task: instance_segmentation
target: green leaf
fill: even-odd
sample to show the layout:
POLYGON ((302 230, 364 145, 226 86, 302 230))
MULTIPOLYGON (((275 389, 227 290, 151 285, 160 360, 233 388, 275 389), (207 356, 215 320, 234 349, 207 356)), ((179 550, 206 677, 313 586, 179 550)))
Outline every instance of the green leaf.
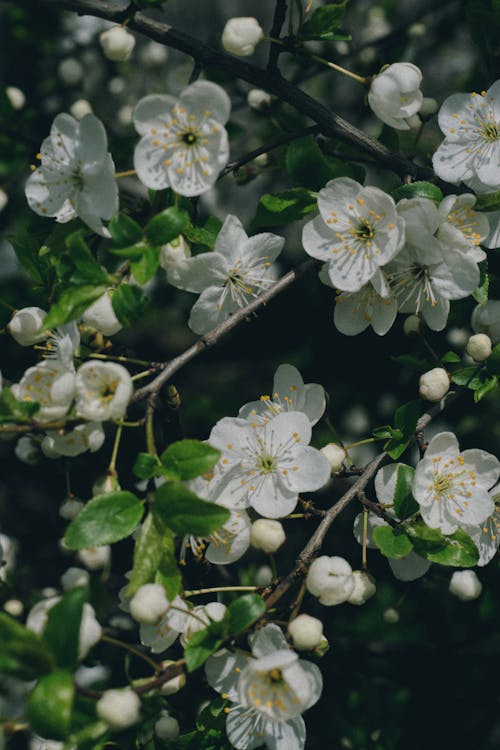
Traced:
POLYGON ((211 470, 219 459, 221 454, 219 450, 205 443, 195 440, 186 439, 172 444, 165 450, 161 456, 161 461, 169 476, 176 479, 185 481, 193 479, 211 470))
POLYGON ((118 319, 123 326, 128 327, 132 326, 142 315, 147 303, 147 299, 140 288, 126 283, 123 283, 117 288, 112 297, 112 307, 118 319))
POLYGON ((149 243, 145 242, 142 240, 132 245, 119 248, 107 248, 108 252, 119 257, 126 258, 132 261, 137 261, 141 259, 146 251, 150 247, 149 243))
POLYGON ((477 195, 476 203, 474 206, 474 210, 487 212, 500 210, 500 191, 494 191, 494 192, 477 195))
POLYGON ((184 232, 189 223, 189 216, 187 212, 173 206, 171 206, 152 218, 146 227, 146 235, 149 241, 154 245, 161 245, 169 242, 177 237, 184 232))
POLYGON ((498 344, 493 347, 492 352, 486 363, 489 372, 496 375, 500 375, 500 344, 498 344))
POLYGON ((315 139, 311 135, 291 142, 287 149, 285 161, 287 171, 293 181, 302 187, 314 190, 319 190, 331 179, 340 176, 336 164, 332 164, 323 154, 315 139))
POLYGON ((375 543, 384 556, 393 559, 400 559, 406 557, 412 551, 413 547, 412 542, 404 532, 398 529, 395 529, 390 526, 382 526, 374 529, 373 536, 375 543))
POLYGON ((459 355, 452 351, 448 351, 448 352, 444 354, 441 358, 441 362, 444 363, 456 363, 461 361, 461 359, 459 355))
POLYGON ((141 240, 143 235, 143 230, 139 224, 127 215, 123 213, 119 213, 109 221, 108 227, 113 241, 116 246, 120 248, 135 244, 141 240))
POLYGON ((206 628, 200 631, 193 633, 189 639, 185 648, 184 656, 186 660, 186 665, 189 672, 193 671, 200 667, 207 659, 221 647, 224 637, 224 621, 219 622, 213 622, 206 628))
POLYGON ((484 260, 479 264, 480 272, 480 280, 479 285, 473 293, 474 299, 480 304, 484 304, 488 301, 489 285, 490 280, 488 272, 488 261, 484 260))
POLYGON ((178 595, 182 587, 182 576, 177 563, 174 544, 173 535, 164 534, 164 552, 155 578, 155 582, 161 582, 167 592, 167 598, 171 601, 178 595))
POLYGON ((304 39, 330 39, 332 34, 341 24, 345 15, 345 11, 348 0, 339 0, 338 2, 325 5, 316 9, 308 20, 303 25, 300 30, 300 37, 304 39))
POLYGON ((402 199, 423 198, 427 198, 438 203, 443 200, 443 196, 442 192, 437 186, 432 183, 424 181, 419 181, 407 184, 406 184, 399 187, 392 191, 391 195, 396 202, 402 199))
POLYGON ((260 595, 251 593, 242 596, 233 601, 228 608, 225 619, 229 634, 236 635, 248 629, 252 625, 265 613, 266 609, 264 602, 260 595))
POLYGON ((160 247, 148 246, 139 260, 131 262, 131 270, 136 280, 139 284, 146 284, 157 271, 159 265, 160 247))
POLYGON ((420 401, 413 401, 405 404, 398 408, 395 413, 395 428, 401 432, 401 437, 393 437, 384 445, 384 449, 395 461, 404 452, 413 438, 420 412, 421 406, 420 401))
POLYGON ((63 740, 67 736, 70 726, 74 695, 74 685, 72 676, 68 671, 57 670, 41 678, 38 682, 28 698, 27 707, 28 716, 32 730, 41 736, 48 739, 63 740))
POLYGON ((266 194, 261 197, 258 206, 256 215, 252 223, 253 228, 267 227, 285 224, 302 219, 317 208, 317 199, 315 194, 304 188, 294 188, 283 192, 275 194, 266 194))
POLYGON ((71 260, 79 272, 78 279, 72 279, 82 284, 104 284, 108 283, 108 274, 102 269, 85 241, 81 230, 70 235, 66 240, 66 245, 70 253, 71 260))
POLYGON ((137 455, 137 457, 133 467, 133 472, 137 478, 144 480, 152 478, 159 473, 158 469, 162 467, 157 456, 147 453, 142 452, 137 455))
POLYGON ((416 553, 430 561, 454 567, 472 567, 477 563, 479 555, 477 548, 473 541, 463 530, 459 529, 451 535, 443 535, 439 529, 431 529, 421 520, 406 527, 406 531, 412 541, 416 553))
POLYGON ((225 507, 200 499, 183 485, 175 483, 171 483, 160 486, 155 494, 154 509, 155 516, 168 528, 180 535, 190 534, 203 537, 208 535, 219 528, 228 520, 230 513, 225 507))
POLYGON ((386 439, 392 437, 393 431, 392 427, 389 425, 385 425, 374 429, 372 432, 373 437, 380 439, 386 439))
POLYGON ((127 537, 133 532, 140 522, 143 512, 143 505, 139 499, 131 493, 126 491, 121 491, 97 496, 89 501, 69 525, 64 536, 64 541, 70 549, 79 549, 110 544, 127 537))
POLYGON ((8 674, 23 680, 32 680, 47 672, 51 671, 54 665, 54 659, 44 640, 39 635, 34 633, 2 611, 0 615, 0 674, 8 674))
POLYGON ((130 581, 127 587, 127 596, 131 596, 140 586, 153 580, 161 562, 164 551, 164 538, 171 539, 171 533, 168 529, 162 534, 155 524, 153 516, 150 512, 146 517, 141 527, 135 542, 133 557, 133 566, 130 581))
POLYGON ((496 389, 498 384, 498 379, 497 375, 492 375, 487 377, 475 391, 474 394, 474 400, 477 404, 483 398, 490 392, 496 389))
POLYGON ((452 374, 452 381, 459 386, 465 386, 473 390, 477 389, 481 384, 481 372, 480 367, 476 365, 460 369, 452 374))
POLYGON ((61 290, 56 300, 50 309, 44 321, 42 330, 47 330, 68 322, 80 316, 89 306, 106 292, 107 286, 105 285, 87 284, 67 287, 61 290))
POLYGON ((18 401, 12 393, 11 388, 3 388, 0 392, 0 421, 3 422, 11 420, 18 422, 31 421, 33 417, 39 409, 39 402, 18 401))
POLYGON ((403 464, 398 464, 397 477, 394 496, 394 512, 399 519, 404 520, 418 511, 419 507, 413 496, 412 487, 415 471, 413 467, 403 464))
POLYGON ((186 227, 183 234, 189 242, 207 247, 213 249, 218 235, 220 231, 222 224, 216 217, 209 217, 202 227, 191 224, 186 227))
POLYGON ((20 263, 31 278, 38 284, 42 286, 48 284, 53 274, 50 259, 40 254, 40 243, 36 238, 30 235, 10 236, 9 239, 20 263))
POLYGON ((84 604, 88 598, 88 589, 84 587, 79 587, 66 592, 61 600, 49 610, 47 624, 44 631, 44 638, 49 644, 54 654, 59 667, 72 670, 78 665, 78 649, 80 628, 84 604))

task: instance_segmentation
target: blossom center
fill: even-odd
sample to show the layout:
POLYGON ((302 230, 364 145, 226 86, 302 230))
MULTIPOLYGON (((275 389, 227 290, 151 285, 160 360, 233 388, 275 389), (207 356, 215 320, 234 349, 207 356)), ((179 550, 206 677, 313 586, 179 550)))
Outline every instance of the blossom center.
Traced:
POLYGON ((197 142, 198 138, 197 134, 193 131, 192 130, 188 130, 181 134, 181 139, 183 143, 189 146, 192 146, 197 142))
POLYGON ((276 468, 277 461, 275 457, 267 453, 264 453, 259 456, 258 463, 258 469, 260 473, 269 473, 273 472, 276 468))
POLYGON ((365 218, 361 218, 357 227, 354 231, 355 236, 361 241, 368 244, 373 240, 375 232, 373 225, 365 218))

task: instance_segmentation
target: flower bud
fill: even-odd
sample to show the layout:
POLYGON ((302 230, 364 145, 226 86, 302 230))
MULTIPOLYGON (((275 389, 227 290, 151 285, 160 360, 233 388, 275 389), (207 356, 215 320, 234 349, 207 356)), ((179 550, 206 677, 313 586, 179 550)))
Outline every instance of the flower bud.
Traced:
POLYGON ((486 334, 478 333, 470 337, 467 343, 466 348, 467 353, 477 362, 481 362, 487 359, 492 354, 492 343, 490 338, 486 334))
POLYGON ((419 333, 421 328, 421 322, 420 318, 416 315, 409 315, 405 320, 403 325, 403 329, 404 333, 408 336, 419 333))
POLYGON ((28 465, 33 465, 37 463, 40 457, 40 452, 38 444, 29 436, 24 435, 18 440, 14 451, 17 458, 28 465))
POLYGON ((149 583, 140 587, 132 597, 129 604, 131 616, 138 622, 148 625, 156 625, 168 609, 169 605, 164 588, 161 584, 149 583))
POLYGON ((439 105, 435 98, 429 97, 424 97, 422 103, 419 113, 420 117, 425 119, 429 118, 437 112, 439 108, 439 105))
POLYGON ((304 614, 300 614, 289 624, 288 629, 290 635, 292 639, 293 645, 297 650, 314 650, 320 643, 323 636, 323 623, 317 618, 304 614))
POLYGON ((343 468, 343 463, 347 455, 347 454, 344 448, 334 443, 329 443, 320 450, 329 462, 331 467, 331 473, 334 474, 339 473, 343 468))
POLYGON ((250 107, 255 110, 265 110, 269 108, 271 104, 271 96, 265 91, 261 89, 251 89, 247 95, 247 102, 250 107))
POLYGON ((58 72, 59 76, 65 85, 77 85, 82 78, 84 73, 84 71, 82 64, 74 58, 68 58, 59 63, 58 72))
POLYGON ((126 61, 130 56, 135 46, 135 38, 124 26, 114 26, 100 34, 99 40, 105 56, 112 61, 126 61))
POLYGON ((82 321, 84 324, 92 327, 106 336, 111 336, 121 330, 122 326, 113 310, 110 292, 105 292, 102 296, 95 301, 82 315, 82 321))
POLYGON ((384 67, 380 73, 372 79, 368 95, 368 103, 375 114, 381 121, 396 129, 403 130, 409 130, 407 120, 419 111, 423 97, 419 87, 422 80, 422 74, 419 68, 411 63, 404 62, 396 63, 384 67))
POLYGON ((226 613, 226 606, 219 602, 211 602, 205 605, 198 605, 191 610, 194 616, 188 617, 186 625, 180 638, 181 645, 185 647, 192 635, 208 626, 212 622, 219 622, 223 620, 226 613))
POLYGON ((127 728, 137 723, 140 717, 140 709, 141 703, 138 695, 130 688, 106 690, 95 706, 98 717, 108 725, 110 729, 119 731, 127 728))
POLYGON ((272 570, 270 566, 265 565, 258 568, 255 574, 255 585, 264 587, 270 585, 273 579, 273 574, 272 570))
POLYGON ((226 24, 222 36, 222 44, 225 50, 233 55, 242 56, 249 56, 253 54, 256 46, 264 37, 264 33, 256 18, 252 17, 236 17, 230 19, 226 24))
POLYGON ((155 732, 160 740, 167 741, 175 740, 178 736, 180 732, 179 722, 175 718, 168 715, 163 715, 155 724, 155 732))
POLYGON ((159 260, 161 267, 168 271, 173 266, 178 266, 191 256, 190 246, 182 235, 171 242, 166 244, 161 247, 160 256, 159 260))
POLYGON ((419 382, 419 393, 422 398, 431 401, 440 401, 449 390, 450 382, 448 374, 443 368, 434 368, 421 375, 419 382))
POLYGON ((107 545, 97 547, 80 549, 77 553, 77 557, 84 566, 91 570, 96 570, 105 567, 109 564, 111 556, 111 547, 107 545))
POLYGON ((370 597, 374 595, 376 591, 376 587, 371 577, 366 572, 358 570, 353 572, 354 584, 354 588, 347 601, 351 604, 359 606, 365 603, 370 597))
POLYGON ((75 119, 80 120, 87 114, 91 114, 93 110, 90 104, 87 100, 83 99, 79 99, 72 104, 70 108, 70 113, 75 119))
POLYGON ((354 590, 355 580, 352 574, 352 568, 346 560, 337 556, 330 557, 326 556, 320 556, 310 566, 306 580, 306 586, 309 592, 319 598, 320 603, 326 606, 331 606, 339 604, 346 601, 354 590))
POLYGON ((19 110, 23 108, 26 102, 26 98, 22 90, 16 87, 10 86, 5 88, 5 92, 13 109, 15 110, 19 110))
MULTIPOLYGON (((176 693, 183 688, 186 682, 186 677, 184 673, 182 673, 172 678, 163 684, 160 689, 160 693, 167 696, 172 695, 176 693)), ((162 669, 165 669, 176 662, 169 660, 164 660, 161 664, 162 669)))
POLYGON ((29 346, 42 341, 48 336, 48 331, 38 332, 42 325, 47 314, 46 311, 38 307, 26 307, 15 312, 7 326, 7 329, 16 342, 22 346, 29 346))
POLYGON ((24 607, 23 603, 17 599, 10 599, 4 602, 3 607, 6 612, 13 617, 19 617, 23 614, 24 607))
POLYGON ((65 520, 71 521, 75 518, 84 506, 84 503, 76 498, 68 497, 61 505, 59 509, 59 515, 65 520))
POLYGON ((89 574, 86 570, 76 567, 70 567, 61 577, 61 585, 64 591, 68 591, 74 588, 80 587, 88 585, 90 579, 89 574))
POLYGON ((108 474, 97 478, 94 483, 92 487, 92 493, 93 497, 103 494, 109 494, 121 490, 121 487, 116 476, 112 474, 108 474))
POLYGON ((450 592, 463 601, 471 601, 478 598, 480 596, 482 589, 482 584, 474 571, 470 570, 462 570, 460 571, 455 571, 450 579, 449 590, 450 592))
POLYGON ((286 540, 286 536, 283 527, 279 521, 267 519, 259 519, 252 524, 251 530, 250 543, 252 547, 262 550, 268 554, 272 554, 278 550, 286 540))
POLYGON ((387 608, 383 613, 383 618, 386 623, 391 624, 398 624, 400 617, 399 612, 394 608, 387 608))

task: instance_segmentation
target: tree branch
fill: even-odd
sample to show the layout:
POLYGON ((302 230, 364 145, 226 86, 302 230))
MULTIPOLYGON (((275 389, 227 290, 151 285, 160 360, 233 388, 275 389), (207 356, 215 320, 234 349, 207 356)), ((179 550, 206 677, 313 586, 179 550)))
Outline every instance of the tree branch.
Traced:
MULTIPOLYGON (((372 156, 379 165, 395 172, 402 177, 409 175, 413 178, 428 180, 434 179, 434 172, 429 168, 418 166, 404 156, 392 151, 376 140, 355 127, 282 77, 280 73, 257 67, 235 57, 216 50, 188 35, 148 16, 142 12, 128 14, 105 0, 38 0, 49 7, 76 11, 81 14, 89 14, 114 21, 127 19, 129 29, 143 34, 149 38, 187 54, 204 67, 213 67, 229 71, 237 77, 268 92, 289 104, 310 118, 317 124, 324 135, 342 140, 372 156)), ((31 5, 32 0, 17 0, 17 5, 31 5)))

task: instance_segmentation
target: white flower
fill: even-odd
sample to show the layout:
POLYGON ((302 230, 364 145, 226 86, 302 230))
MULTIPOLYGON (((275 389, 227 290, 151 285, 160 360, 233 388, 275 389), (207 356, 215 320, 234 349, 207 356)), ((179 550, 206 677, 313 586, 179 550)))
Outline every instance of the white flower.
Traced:
POLYGON ((351 566, 344 558, 336 556, 331 557, 321 556, 314 560, 309 569, 306 580, 307 591, 319 598, 320 603, 326 606, 333 606, 347 601, 354 590, 355 583, 351 566))
POLYGON ((107 291, 90 306, 82 315, 82 321, 84 324, 92 327, 106 336, 112 336, 121 330, 122 326, 115 313, 112 306, 111 292, 107 291))
POLYGON ((354 584, 354 588, 347 601, 351 604, 359 606, 365 603, 368 599, 374 595, 376 591, 376 587, 371 577, 364 571, 359 570, 357 571, 353 571, 354 584))
POLYGON ((45 357, 63 365, 74 373, 74 357, 80 344, 80 333, 77 322, 73 321, 57 327, 56 329, 50 332, 48 340, 45 346, 46 350, 45 357))
POLYGON ((299 660, 297 654, 290 650, 282 632, 277 625, 269 624, 248 638, 252 647, 252 657, 241 652, 232 653, 225 649, 210 657, 206 664, 205 669, 209 684, 234 704, 228 712, 226 727, 229 740, 237 750, 251 750, 264 744, 273 750, 303 750, 305 743, 305 726, 300 714, 316 703, 322 691, 322 677, 317 666, 304 660, 299 660))
POLYGON ((155 625, 161 619, 168 609, 169 605, 164 588, 161 584, 147 583, 142 586, 135 592, 130 601, 129 606, 130 615, 137 621, 149 625, 155 625))
POLYGON ((182 634, 179 640, 184 648, 193 634, 205 629, 211 622, 219 622, 223 620, 227 609, 224 604, 215 601, 204 605, 196 606, 191 610, 182 634))
POLYGON ((362 286, 375 276, 380 266, 386 264, 400 249, 404 241, 404 222, 397 214, 393 199, 377 187, 364 187, 350 178, 342 177, 330 181, 318 194, 318 206, 320 215, 305 225, 302 237, 304 249, 311 256, 327 263, 327 272, 332 284, 340 290, 354 292, 360 290, 362 286))
POLYGON ((494 509, 494 503, 488 491, 497 481, 500 475, 500 464, 496 457, 482 450, 471 449, 460 452, 457 439, 453 433, 443 432, 435 436, 429 444, 424 457, 417 465, 413 484, 413 494, 420 507, 422 516, 426 524, 432 528, 438 528, 445 534, 452 534, 456 529, 479 525, 491 515, 494 509))
POLYGON ((69 567, 61 577, 61 585, 64 591, 68 591, 78 587, 87 586, 90 580, 89 574, 86 570, 76 567, 69 567))
POLYGON ((26 102, 26 97, 22 90, 13 86, 9 86, 5 88, 5 93, 11 105, 14 110, 19 110, 23 108, 26 102))
POLYGON ((410 63, 394 63, 386 67, 372 80, 368 94, 368 104, 377 117, 383 122, 396 129, 408 131, 409 127, 406 120, 416 114, 419 110, 423 100, 423 96, 419 88, 422 81, 422 73, 418 67, 410 63))
POLYGON ((234 507, 251 505, 261 515, 268 518, 280 518, 291 512, 295 506, 300 492, 314 491, 325 485, 330 476, 330 468, 327 459, 317 450, 308 446, 311 436, 311 426, 306 416, 298 412, 288 412, 277 415, 266 424, 261 425, 237 418, 223 418, 214 426, 208 442, 221 450, 222 455, 217 467, 220 477, 217 486, 222 501, 234 507))
POLYGON ((36 419, 41 422, 46 422, 59 419, 65 416, 69 409, 75 394, 75 375, 62 364, 54 360, 46 360, 26 370, 20 382, 12 387, 12 392, 18 400, 29 402, 37 402, 41 405, 36 415, 36 419))
POLYGON ((343 464, 347 454, 344 448, 334 443, 329 443, 320 450, 330 463, 331 473, 334 474, 339 473, 343 468, 343 464))
POLYGON ((30 346, 46 339, 49 334, 47 331, 39 332, 47 313, 46 311, 38 307, 27 307, 16 311, 7 326, 7 329, 17 343, 23 346, 30 346))
POLYGON ((167 271, 167 278, 169 278, 169 271, 171 267, 181 264, 182 265, 191 255, 190 246, 182 235, 171 242, 164 245, 161 248, 159 259, 161 267, 167 271))
POLYGON ((478 199, 472 194, 466 193, 458 196, 454 195, 446 196, 439 205, 438 210, 440 221, 437 237, 441 242, 458 251, 465 253, 475 261, 480 262, 486 258, 486 253, 479 247, 487 237, 489 233, 489 223, 486 215, 472 209, 478 199))
POLYGON ((448 373, 442 368, 433 368, 433 369, 422 374, 419 380, 419 393, 422 398, 431 401, 440 401, 448 391, 450 386, 450 379, 448 373))
POLYGON ((195 333, 204 334, 223 321, 269 287, 274 281, 272 264, 283 248, 284 238, 270 233, 264 233, 248 237, 237 217, 228 215, 217 237, 213 251, 201 254, 170 267, 168 279, 174 286, 201 295, 192 308, 188 324, 195 333))
POLYGON ((453 183, 477 178, 486 185, 495 186, 499 181, 500 157, 500 81, 496 81, 486 92, 466 94, 453 94, 445 100, 439 112, 438 121, 445 138, 433 156, 433 165, 435 173, 443 180, 453 183))
POLYGON ((53 431, 48 432, 42 441, 41 448, 44 454, 49 458, 56 458, 62 456, 73 457, 81 454, 87 451, 95 452, 101 448, 105 439, 105 434, 101 424, 97 422, 92 422, 87 424, 77 425, 74 429, 67 432, 53 431))
POLYGON ((114 176, 114 163, 107 149, 107 136, 102 123, 91 113, 78 122, 68 114, 58 114, 52 126, 50 136, 43 141, 41 148, 41 166, 33 172, 26 183, 25 192, 30 207, 41 216, 53 217, 59 222, 65 222, 77 216, 98 234, 104 235, 106 231, 102 224, 102 219, 109 220, 118 211, 118 190, 114 176))
POLYGON ((135 38, 124 26, 113 26, 113 27, 101 33, 99 37, 99 41, 103 50, 105 56, 112 61, 125 61, 130 57, 135 46, 135 38))
POLYGON ((170 604, 166 613, 156 625, 149 625, 141 624, 140 629, 140 635, 141 643, 150 648, 153 653, 161 653, 174 643, 178 636, 185 630, 190 616, 187 604, 177 595, 170 604))
MULTIPOLYGON (((334 314, 334 323, 337 329, 345 335, 357 335, 371 326, 377 335, 385 335, 392 326, 397 314, 397 302, 381 270, 374 277, 357 292, 337 292, 334 314)), ((319 275, 322 282, 327 282, 326 265, 321 270, 319 275)))
POLYGON ((86 115, 92 113, 92 108, 88 100, 82 99, 78 99, 71 105, 70 109, 70 113, 75 119, 80 120, 86 115))
POLYGON ((264 33, 256 18, 252 17, 235 17, 228 20, 224 28, 222 35, 222 45, 226 51, 234 55, 241 56, 249 56, 253 54, 256 46, 264 37, 264 33))
POLYGON ((449 585, 449 591, 463 601, 471 601, 477 599, 480 595, 482 591, 482 584, 474 571, 470 570, 462 570, 453 572, 449 585))
POLYGON ((500 301, 496 300, 490 300, 486 303, 477 305, 472 314, 471 321, 471 325, 475 332, 487 334, 490 338, 493 345, 500 343, 500 301))
POLYGON ((294 647, 299 650, 312 650, 316 648, 322 640, 323 634, 323 623, 318 619, 304 613, 299 615, 290 622, 288 626, 288 631, 292 639, 294 647))
MULTIPOLYGON (((96 618, 94 608, 88 603, 84 603, 82 618, 79 631, 78 658, 82 661, 94 645, 100 640, 102 633, 102 629, 96 618)), ((59 602, 61 598, 60 596, 54 596, 36 603, 27 615, 26 626, 29 630, 41 635, 44 631, 48 621, 48 614, 51 608, 59 602)))
POLYGON ((407 313, 414 313, 422 316, 432 330, 442 330, 446 324, 449 312, 450 300, 465 298, 474 291, 479 281, 479 270, 476 261, 467 254, 459 252, 439 241, 435 235, 439 227, 440 219, 437 207, 432 200, 424 198, 403 199, 398 204, 398 213, 404 218, 406 226, 406 243, 403 249, 387 266, 386 271, 389 283, 398 301, 399 311, 407 313))
POLYGON ((81 549, 77 552, 77 557, 82 564, 86 566, 90 570, 96 570, 100 568, 106 567, 109 565, 111 557, 111 547, 108 545, 103 545, 98 547, 85 548, 81 549))
POLYGON ((250 89, 247 95, 247 102, 249 106, 253 109, 258 110, 264 110, 269 108, 271 104, 271 96, 265 91, 261 89, 250 89))
POLYGON ((482 362, 489 358, 492 352, 492 343, 490 338, 485 334, 479 333, 471 336, 468 340, 466 347, 466 352, 477 362, 482 362))
MULTIPOLYGON (((186 675, 182 673, 163 683, 159 690, 162 695, 172 695, 178 692, 183 688, 186 682, 186 675)), ((164 670, 169 666, 175 663, 174 661, 170 660, 165 660, 160 663, 163 670, 164 670)))
POLYGON ((326 398, 324 388, 320 385, 314 383, 310 384, 304 384, 301 374, 296 368, 288 364, 282 364, 277 369, 274 376, 272 391, 272 395, 262 395, 258 401, 248 403, 240 408, 238 416, 250 421, 265 422, 280 412, 294 411, 306 414, 312 426, 316 424, 323 415, 326 405, 326 398))
POLYGON ((159 190, 170 187, 177 193, 190 197, 199 195, 210 189, 228 160, 229 152, 228 136, 224 126, 230 115, 230 100, 225 91, 218 85, 207 81, 197 81, 183 90, 178 99, 167 95, 150 95, 140 100, 134 111, 134 126, 142 137, 135 150, 134 163, 139 179, 149 188, 159 190))
POLYGON ((80 366, 76 375, 76 409, 78 416, 93 421, 101 421, 111 419, 121 419, 125 413, 134 388, 131 377, 127 370, 120 364, 109 362, 101 362, 97 360, 89 360, 80 366))
POLYGON ((155 734, 163 741, 175 740, 178 736, 180 732, 179 722, 173 717, 169 716, 167 712, 162 711, 160 717, 156 722, 154 726, 155 734))
POLYGON ((268 554, 273 554, 283 545, 286 540, 286 536, 282 525, 279 521, 267 519, 258 519, 252 524, 250 540, 251 546, 261 550, 268 554))
POLYGON ((500 485, 497 485, 489 491, 490 496, 495 504, 493 513, 483 522, 479 526, 473 527, 468 527, 465 529, 476 545, 479 552, 478 567, 484 566, 490 562, 496 554, 500 543, 500 506, 497 504, 500 500, 500 485))
POLYGON ((130 688, 116 689, 106 690, 102 696, 97 702, 96 707, 96 712, 99 718, 107 724, 111 730, 121 731, 137 723, 140 719, 140 712, 141 702, 139 696, 130 688))

